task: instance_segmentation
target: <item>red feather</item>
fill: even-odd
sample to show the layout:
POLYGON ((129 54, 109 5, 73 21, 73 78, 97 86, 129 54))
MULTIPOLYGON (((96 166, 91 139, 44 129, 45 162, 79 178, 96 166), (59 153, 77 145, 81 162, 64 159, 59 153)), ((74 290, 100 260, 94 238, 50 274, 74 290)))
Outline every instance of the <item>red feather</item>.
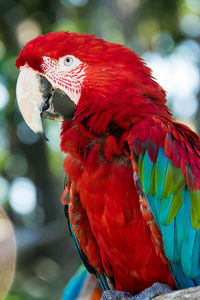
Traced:
POLYGON ((123 148, 119 149, 119 145, 125 145, 121 141, 116 144, 116 139, 112 136, 94 141, 83 133, 79 127, 74 127, 70 128, 64 124, 62 134, 62 151, 69 151, 68 145, 70 144, 74 158, 70 154, 66 157, 64 165, 67 173, 76 185, 76 191, 79 195, 82 211, 77 207, 78 212, 89 220, 88 227, 84 227, 73 218, 72 223, 80 245, 86 255, 90 254, 90 262, 98 271, 101 267, 95 263, 97 252, 93 253, 85 246, 90 242, 77 232, 80 225, 81 229, 87 232, 91 230, 92 234, 91 238, 96 240, 99 250, 101 261, 106 272, 114 281, 116 289, 129 291, 134 294, 143 290, 152 284, 157 281, 168 283, 172 286, 175 286, 167 264, 167 261, 163 251, 161 236, 150 211, 148 211, 147 203, 140 204, 139 199, 133 178, 133 169, 129 158, 123 154, 123 148), (94 161, 90 158, 94 150, 99 159, 94 161), (79 137, 78 141, 73 138, 78 131, 79 137), (80 160, 74 159, 80 155, 80 149, 82 152, 80 160), (146 205, 146 209, 144 213, 144 205, 146 205), (86 149, 91 149, 88 153, 86 149), (83 146, 79 148, 80 143, 83 146), (93 167, 91 171, 91 164, 93 167))

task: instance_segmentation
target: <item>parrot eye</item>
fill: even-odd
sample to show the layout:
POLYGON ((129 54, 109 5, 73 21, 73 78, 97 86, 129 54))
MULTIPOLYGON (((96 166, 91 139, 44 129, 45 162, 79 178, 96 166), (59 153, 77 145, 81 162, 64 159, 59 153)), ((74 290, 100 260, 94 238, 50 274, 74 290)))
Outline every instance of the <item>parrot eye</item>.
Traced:
POLYGON ((66 66, 70 66, 72 64, 73 60, 74 59, 70 56, 67 56, 66 58, 65 56, 64 63, 66 66))
POLYGON ((72 55, 67 55, 65 56, 60 58, 59 61, 59 69, 65 72, 69 72, 77 68, 81 63, 81 61, 79 59, 72 55))

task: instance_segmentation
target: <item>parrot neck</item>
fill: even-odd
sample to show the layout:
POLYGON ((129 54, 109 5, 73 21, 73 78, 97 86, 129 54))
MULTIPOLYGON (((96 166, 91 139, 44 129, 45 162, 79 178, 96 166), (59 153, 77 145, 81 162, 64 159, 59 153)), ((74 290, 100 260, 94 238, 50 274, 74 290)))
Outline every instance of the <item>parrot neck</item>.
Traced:
POLYGON ((111 123, 115 123, 118 127, 124 130, 127 130, 133 125, 140 121, 141 119, 150 118, 154 116, 158 116, 163 119, 167 122, 173 122, 173 117, 169 109, 165 104, 166 100, 165 99, 161 101, 156 103, 149 98, 145 98, 145 103, 138 100, 138 101, 124 101, 119 100, 117 104, 107 103, 106 107, 98 105, 77 105, 77 109, 75 115, 75 120, 82 124, 86 129, 88 131, 95 136, 98 137, 101 135, 106 133, 111 123))
POLYGON ((80 98, 76 107, 75 120, 84 124, 90 132, 97 136, 105 133, 110 123, 113 122, 123 129, 127 130, 132 125, 144 118, 157 115, 171 121, 173 118, 171 113, 166 104, 166 93, 158 83, 152 78, 150 69, 143 64, 134 56, 133 62, 123 67, 121 66, 118 72, 115 70, 111 70, 112 72, 104 74, 101 69, 91 72, 87 74, 87 81, 81 92, 80 98))

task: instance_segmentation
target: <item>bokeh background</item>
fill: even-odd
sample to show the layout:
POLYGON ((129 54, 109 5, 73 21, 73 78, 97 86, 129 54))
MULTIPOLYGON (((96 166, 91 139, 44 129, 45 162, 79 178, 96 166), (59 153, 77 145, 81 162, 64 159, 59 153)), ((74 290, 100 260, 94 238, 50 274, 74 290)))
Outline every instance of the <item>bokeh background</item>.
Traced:
POLYGON ((14 225, 18 248, 16 275, 8 300, 47 300, 56 300, 60 298, 65 285, 79 265, 79 261, 69 234, 60 199, 63 189, 64 176, 62 170, 63 157, 59 149, 59 138, 60 124, 50 121, 44 121, 45 131, 50 142, 43 142, 33 133, 29 129, 21 117, 16 102, 15 88, 18 71, 15 66, 15 60, 20 49, 31 39, 41 34, 45 34, 51 31, 65 30, 95 34, 109 41, 127 45, 141 56, 153 70, 153 74, 168 93, 168 102, 177 119, 188 124, 199 133, 200 127, 200 79, 199 75, 200 67, 200 0, 69 0, 0 0, 0 204, 7 212, 14 225))

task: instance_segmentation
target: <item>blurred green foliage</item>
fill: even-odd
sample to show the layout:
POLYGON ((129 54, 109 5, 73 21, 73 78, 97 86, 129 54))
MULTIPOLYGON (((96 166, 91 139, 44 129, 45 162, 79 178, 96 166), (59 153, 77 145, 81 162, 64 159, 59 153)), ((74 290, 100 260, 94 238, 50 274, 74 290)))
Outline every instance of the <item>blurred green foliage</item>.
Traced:
POLYGON ((22 119, 16 103, 15 89, 18 72, 15 66, 15 60, 20 49, 31 39, 40 34, 45 34, 51 31, 65 30, 95 34, 109 41, 124 44, 131 48, 157 68, 157 73, 163 83, 168 82, 170 106, 175 109, 176 116, 187 121, 192 118, 192 125, 199 127, 199 104, 198 100, 199 88, 199 66, 200 14, 200 0, 109 0, 0 0, 0 173, 0 205, 4 207, 9 215, 14 225, 18 244, 18 255, 16 275, 13 286, 7 299, 12 300, 60 299, 64 286, 79 264, 79 260, 77 256, 72 242, 69 236, 62 206, 59 201, 63 188, 64 176, 62 170, 62 161, 64 156, 59 151, 59 131, 60 125, 50 121, 45 121, 46 134, 50 141, 45 143, 32 133, 22 119), (181 103, 181 88, 177 90, 175 80, 188 87, 187 92, 191 94, 191 98, 185 97, 181 103), (181 72, 189 76, 182 79, 179 75, 172 79, 172 71, 178 71, 172 62, 180 60, 181 72), (169 79, 158 74, 166 74, 166 68, 172 64, 172 68, 168 70, 169 79))

